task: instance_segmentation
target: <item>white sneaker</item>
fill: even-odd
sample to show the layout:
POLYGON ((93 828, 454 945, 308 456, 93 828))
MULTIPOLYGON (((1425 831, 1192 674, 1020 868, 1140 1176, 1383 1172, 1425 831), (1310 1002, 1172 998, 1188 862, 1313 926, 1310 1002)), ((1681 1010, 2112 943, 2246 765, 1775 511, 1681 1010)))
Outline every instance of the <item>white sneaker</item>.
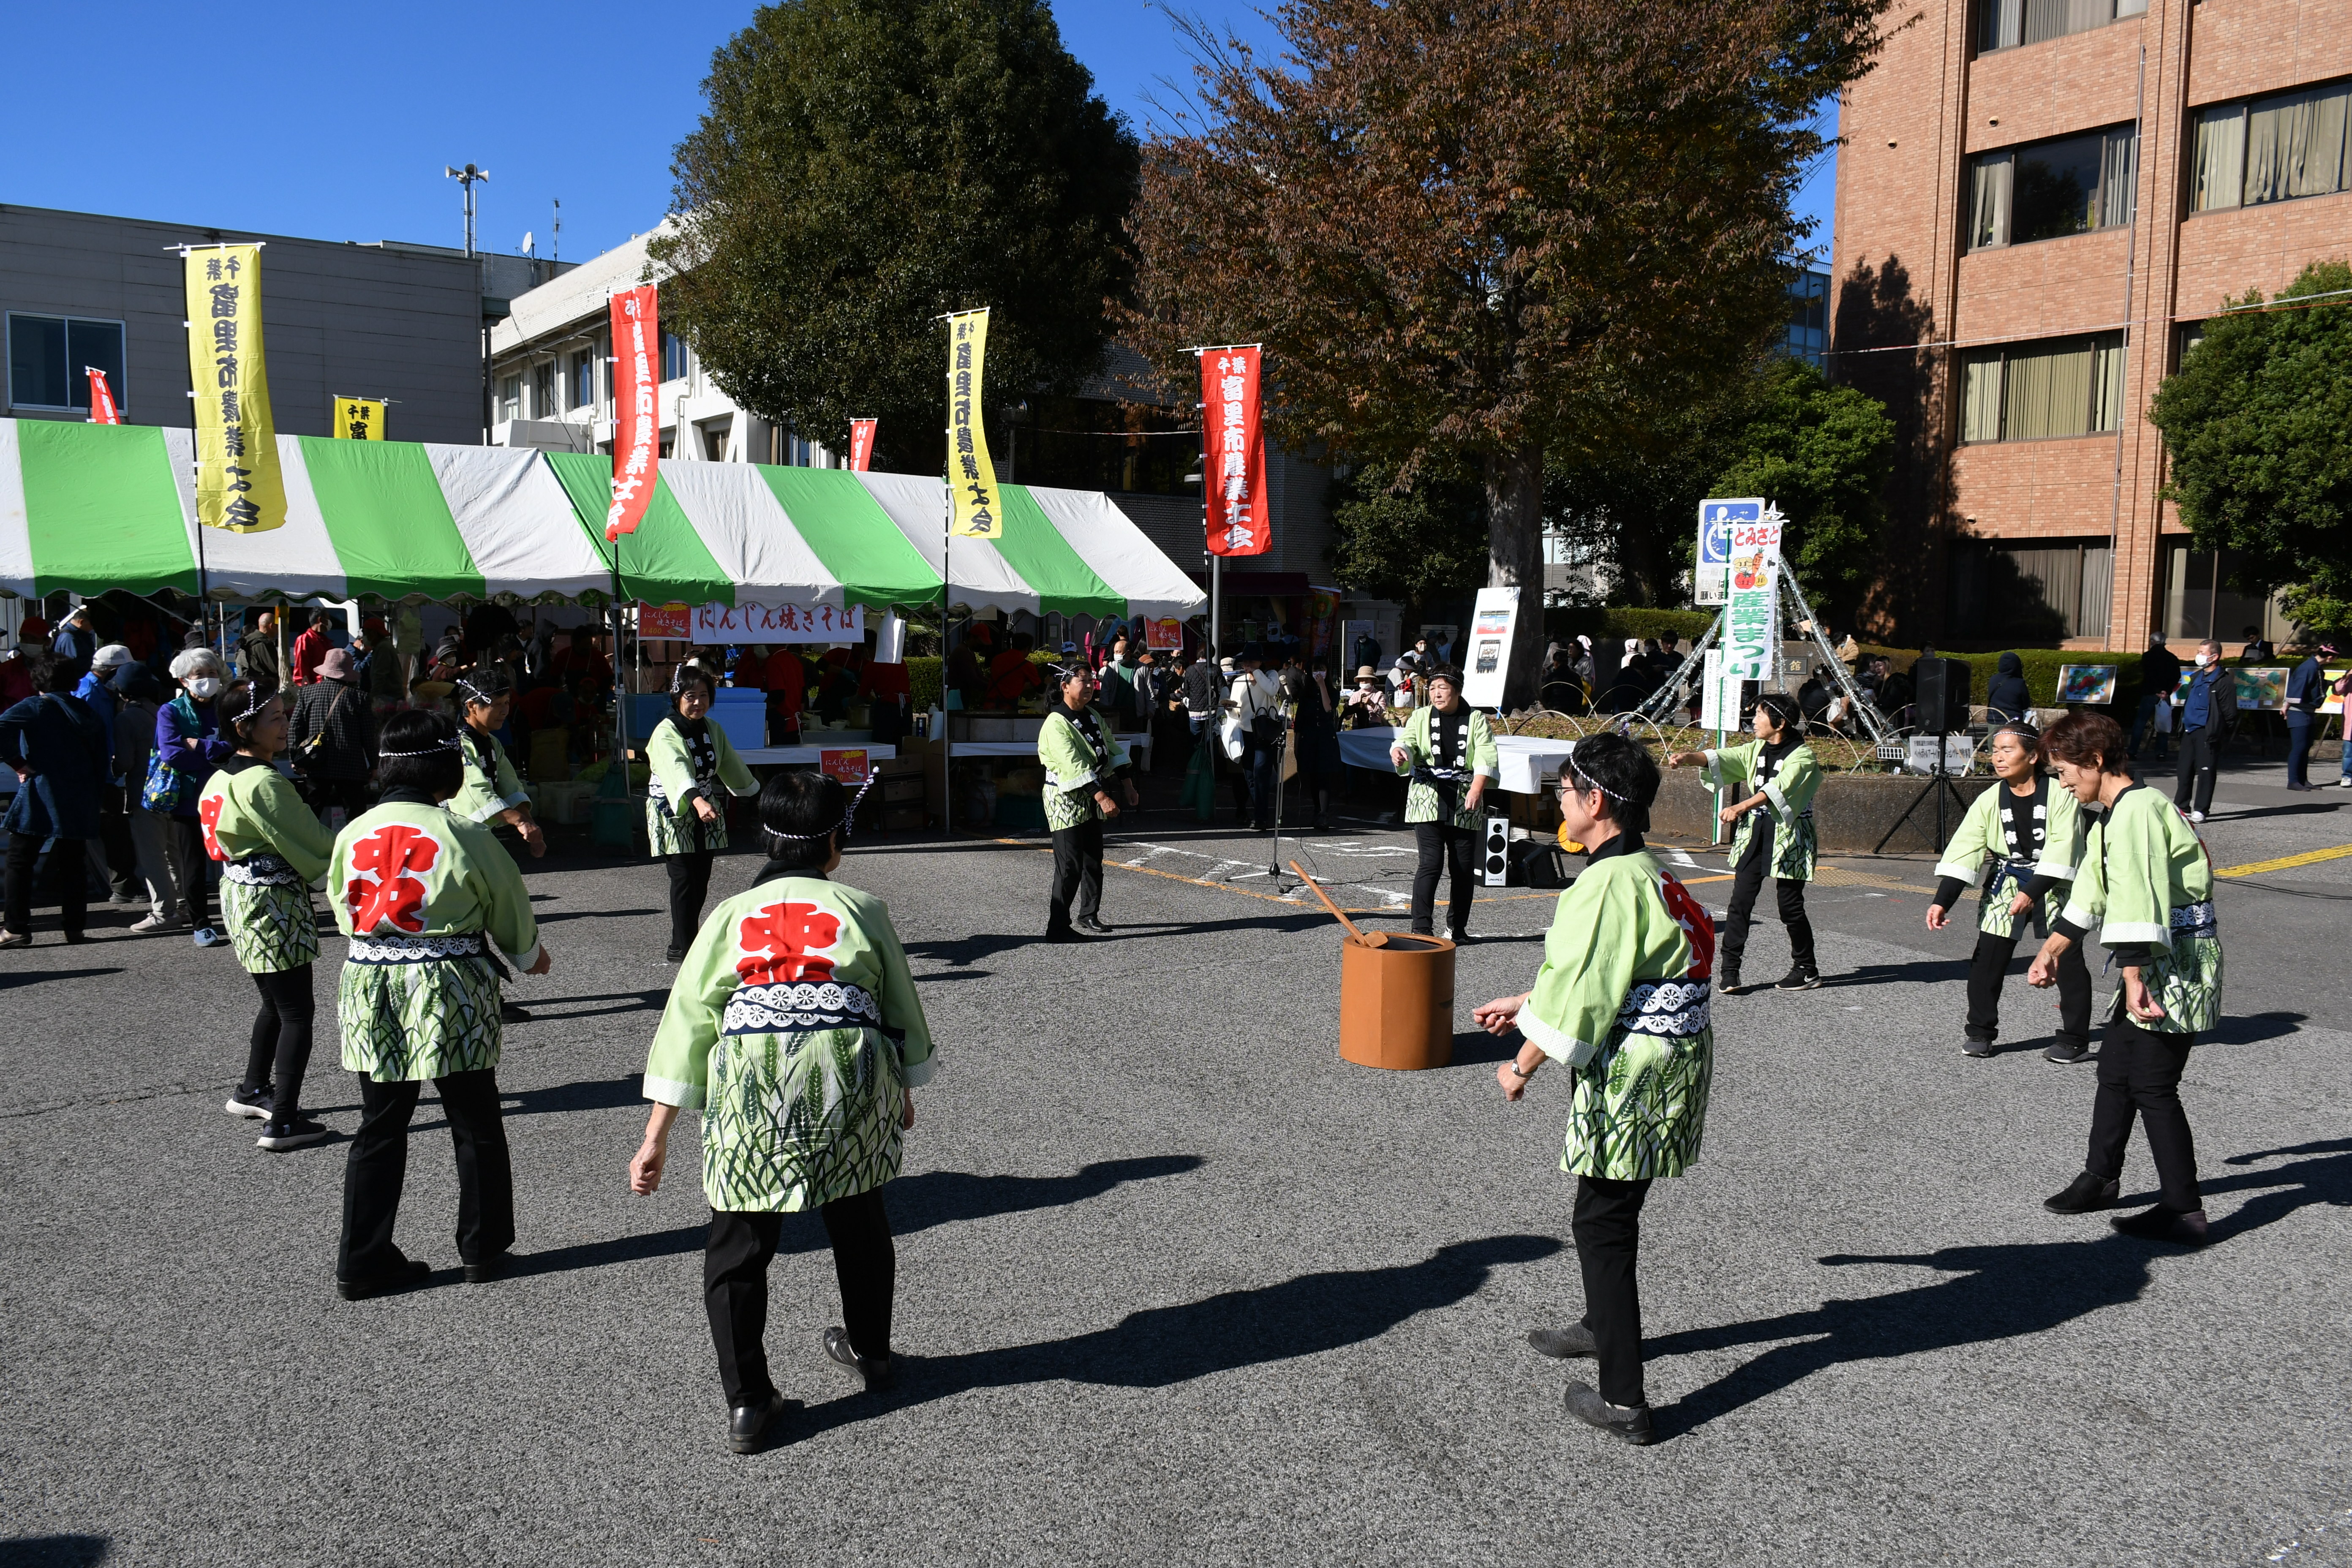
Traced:
POLYGON ((2346 775, 2338 779, 2336 787, 2347 788, 2352 788, 2352 775, 2346 775))
POLYGON ((2193 824, 2202 824, 2206 819, 2206 814, 2200 811, 2192 811, 2188 814, 2188 819, 2193 824))
POLYGON ((129 931, 133 934, 147 934, 170 929, 175 922, 160 914, 151 912, 130 927, 129 931))

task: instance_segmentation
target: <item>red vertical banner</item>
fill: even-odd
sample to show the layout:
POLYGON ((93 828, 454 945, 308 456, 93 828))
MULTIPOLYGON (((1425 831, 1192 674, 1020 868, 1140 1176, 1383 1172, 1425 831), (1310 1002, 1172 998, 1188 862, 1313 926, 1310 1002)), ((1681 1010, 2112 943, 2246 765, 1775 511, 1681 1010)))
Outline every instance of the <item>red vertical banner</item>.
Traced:
POLYGON ((1262 554, 1270 548, 1271 536, 1265 458, 1261 432, 1260 349, 1254 346, 1207 351, 1202 353, 1203 477, 1208 552, 1222 556, 1262 554))
POLYGON ((862 472, 869 470, 877 421, 876 418, 852 418, 851 425, 850 466, 853 470, 862 472))
POLYGON ((121 424, 121 420, 104 372, 98 367, 85 367, 89 384, 90 405, 90 422, 112 425, 121 424))
POLYGON ((657 477, 659 354, 656 287, 647 285, 613 295, 610 301, 614 415, 613 493, 605 530, 608 542, 635 530, 650 501, 657 477))

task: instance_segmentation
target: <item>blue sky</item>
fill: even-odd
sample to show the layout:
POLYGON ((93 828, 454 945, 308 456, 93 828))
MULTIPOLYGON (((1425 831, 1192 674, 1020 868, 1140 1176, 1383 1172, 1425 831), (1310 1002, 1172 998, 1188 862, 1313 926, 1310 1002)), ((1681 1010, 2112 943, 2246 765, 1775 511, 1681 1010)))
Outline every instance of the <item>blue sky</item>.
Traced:
MULTIPOLYGON (((456 5, 436 0, 394 7, 263 3, 226 9, 135 0, 95 12, 57 4, 15 6, 10 16, 10 146, 0 201, 318 238, 459 244, 462 235, 460 190, 441 170, 471 161, 491 171, 479 197, 482 247, 515 252, 528 231, 549 255, 552 200, 562 201, 562 254, 581 260, 653 226, 668 204, 670 149, 699 117, 699 84, 712 50, 752 14, 743 0, 456 5), (237 76, 253 84, 245 107, 215 113, 237 76), (226 70, 225 19, 235 17, 237 70, 226 70)), ((1150 0, 1054 0, 1067 45, 1095 73, 1099 92, 1143 131, 1153 115, 1146 100, 1190 86, 1187 57, 1166 9, 1150 0)), ((1270 47, 1276 37, 1253 5, 1192 0, 1184 8, 1270 47)), ((1804 205, 1823 220, 1816 243, 1825 243, 1834 177, 1825 169, 1810 182, 1804 205)))

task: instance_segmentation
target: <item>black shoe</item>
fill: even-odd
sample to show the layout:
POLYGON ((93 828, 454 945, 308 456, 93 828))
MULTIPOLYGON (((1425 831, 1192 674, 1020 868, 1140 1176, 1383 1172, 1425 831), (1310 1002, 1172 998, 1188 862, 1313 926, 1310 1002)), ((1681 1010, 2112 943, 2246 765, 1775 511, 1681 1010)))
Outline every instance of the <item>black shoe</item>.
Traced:
POLYGON ((268 1121, 273 1113, 273 1091, 269 1087, 253 1090, 239 1089, 234 1092, 225 1106, 226 1112, 234 1117, 268 1121))
POLYGON ((463 1278, 467 1284, 484 1284, 498 1279, 505 1270, 509 1257, 504 1248, 478 1262, 470 1262, 463 1264, 463 1278))
POLYGON ((355 1301, 415 1287, 423 1283, 429 1276, 430 1268, 426 1261, 417 1258, 405 1258, 386 1274, 368 1280, 349 1280, 337 1279, 336 1290, 344 1300, 355 1301))
POLYGON ((1819 988, 1822 983, 1817 968, 1801 965, 1793 967, 1790 973, 1775 984, 1775 988, 1781 990, 1808 990, 1819 988))
POLYGON ((2085 1059, 2091 1055, 2088 1041, 2069 1041, 2059 1038, 2044 1052, 2045 1059, 2051 1063, 2063 1065, 2076 1063, 2085 1059))
POLYGON ((1453 928, 1448 931, 1447 939, 1458 947, 1470 944, 1474 940, 1469 932, 1465 928, 1453 928))
POLYGON ((1592 1387, 1572 1381, 1567 1387, 1564 1402, 1567 1413, 1632 1445, 1648 1445, 1655 1439, 1652 1414, 1648 1405, 1619 1406, 1605 1401, 1592 1387))
POLYGON ((2158 1205, 2134 1215, 2116 1217, 2110 1222, 2118 1232, 2137 1237, 2162 1241, 2188 1247, 2202 1247, 2209 1239, 2208 1223, 2201 1209, 2181 1213, 2158 1205))
POLYGON ((1722 969, 1717 980, 1717 989, 1723 994, 1728 995, 1743 994, 1747 989, 1742 982, 1739 969, 1735 965, 1722 969))
POLYGON ((771 1426, 784 1412, 787 1403, 781 1394, 772 1394, 760 1404, 734 1408, 730 1411, 729 1446, 736 1454, 756 1453, 762 1447, 771 1426))
POLYGON ((666 962, 675 963, 682 962, 687 954, 687 948, 672 943, 666 950, 665 958, 666 962))
POLYGON ((1962 1049, 1964 1055, 1973 1058, 1990 1058, 1996 1054, 1995 1041, 1989 1039, 1980 1039, 1970 1037, 1964 1039, 1962 1049))
POLYGON ((256 1145, 263 1151, 285 1152, 324 1142, 331 1135, 330 1130, 319 1123, 297 1113, 289 1119, 282 1119, 274 1114, 266 1122, 256 1145))
POLYGON ((1089 937, 1072 926, 1049 927, 1044 937, 1047 942, 1058 944, 1083 943, 1091 941, 1089 937))
POLYGON ((1081 931, 1099 935, 1112 935, 1114 929, 1104 922, 1097 916, 1080 916, 1074 922, 1075 927, 1081 931))
POLYGON ((1527 1341, 1538 1353, 1553 1359, 1566 1359, 1597 1355, 1597 1343, 1590 1329, 1580 1321, 1561 1329, 1539 1329, 1529 1331, 1527 1341))
POLYGON ((2086 1171, 2079 1174, 2067 1188, 2045 1200, 2044 1206, 2053 1212, 2063 1214, 2081 1214, 2104 1209, 2113 1205, 2119 1193, 2119 1181, 2098 1178, 2086 1171))
POLYGON ((866 1390, 870 1393, 884 1393, 895 1385, 897 1375, 896 1358, 887 1356, 875 1358, 861 1357, 852 1347, 844 1329, 832 1326, 824 1332, 823 1341, 824 1352, 831 1361, 862 1378, 866 1390))
POLYGON ((530 1012, 522 1006, 510 1002, 501 1002, 501 1022, 509 1024, 528 1021, 532 1017, 530 1012))

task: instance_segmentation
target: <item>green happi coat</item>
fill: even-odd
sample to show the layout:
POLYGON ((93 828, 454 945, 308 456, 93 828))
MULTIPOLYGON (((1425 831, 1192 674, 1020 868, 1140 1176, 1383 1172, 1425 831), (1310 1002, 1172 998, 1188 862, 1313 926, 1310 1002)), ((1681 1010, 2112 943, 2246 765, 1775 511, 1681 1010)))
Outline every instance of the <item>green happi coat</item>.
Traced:
MULTIPOLYGON (((1436 759, 1431 731, 1437 710, 1426 706, 1415 710, 1393 743, 1406 752, 1406 763, 1395 770, 1402 775, 1412 776, 1416 769, 1450 766, 1490 782, 1498 776, 1497 751, 1486 713, 1475 709, 1465 709, 1465 731, 1459 759, 1436 759)), ((1409 785, 1403 822, 1408 825, 1438 822, 1444 813, 1440 790, 1425 778, 1413 776, 1409 785)), ((1482 828, 1480 815, 1463 805, 1467 794, 1468 780, 1456 784, 1454 812, 1447 821, 1455 827, 1482 828)))
MULTIPOLYGON (((2088 830, 2082 862, 2058 929, 2079 942, 2095 927, 2116 963, 2140 964, 2143 981, 2166 1015, 2154 1022, 2131 1021, 2153 1032, 2190 1034, 2210 1028, 2220 1016, 2224 962, 2212 899, 2213 875, 2209 855, 2184 815, 2158 792, 2135 782, 2088 830)), ((2120 984, 2111 999, 2108 1019, 2128 1016, 2120 984)))
POLYGON ((538 930, 521 873, 488 828, 404 791, 393 791, 383 803, 350 823, 334 843, 329 886, 338 924, 351 942, 337 990, 342 1066, 383 1082, 424 1079, 496 1067, 502 1043, 499 979, 487 949, 491 942, 518 968, 530 969, 539 962, 538 930))
POLYGON ((2000 781, 1978 795, 1942 855, 1935 874, 1967 883, 1980 881, 1979 931, 2006 940, 2016 932, 2016 919, 2008 912, 2011 900, 2033 879, 2047 879, 2053 884, 2041 894, 2042 923, 2056 920, 2063 908, 2083 852, 2084 816, 2072 794, 2043 774, 2030 800, 2017 797, 2000 781))
POLYGON ((470 822, 488 823, 506 810, 527 806, 530 799, 502 746, 494 736, 485 735, 461 723, 457 731, 465 766, 464 783, 458 795, 446 803, 447 811, 470 822))
POLYGON ((1704 752, 1706 783, 1730 790, 1743 785, 1767 797, 1767 806, 1741 815, 1735 828, 1729 858, 1735 867, 1739 864, 1760 816, 1772 823, 1769 874, 1781 880, 1809 881, 1813 879, 1819 845, 1811 805, 1822 777, 1816 754, 1802 742, 1780 756, 1776 769, 1764 761, 1764 742, 1755 739, 1745 744, 1704 752), (1758 778, 1759 767, 1768 770, 1769 776, 1758 778))
POLYGON ((1111 721, 1097 710, 1089 710, 1102 741, 1097 746, 1066 703, 1055 703, 1046 717, 1038 738, 1038 754, 1046 773, 1043 804, 1049 830, 1058 831, 1103 818, 1095 793, 1107 790, 1114 773, 1129 765, 1129 753, 1116 736, 1111 721))
POLYGON ((224 865, 220 891, 223 914, 236 957, 249 973, 269 973, 298 968, 314 962, 319 952, 316 921, 308 889, 325 875, 334 841, 290 783, 272 766, 253 757, 233 756, 207 780, 196 804, 208 855, 224 865))
POLYGON ((675 712, 658 722, 646 746, 649 774, 646 816, 650 851, 656 858, 724 849, 729 844, 723 801, 715 798, 718 784, 735 795, 755 795, 761 785, 719 727, 704 720, 698 735, 690 736, 675 712), (697 796, 712 799, 719 813, 717 821, 704 823, 695 815, 691 802, 697 796))
POLYGON ((707 919, 679 969, 647 1058, 643 1092, 651 1101, 703 1110, 704 1184, 711 1208, 723 1212, 804 1210, 877 1187, 898 1173, 902 1149, 902 1089, 929 1081, 934 1049, 907 959, 882 900, 812 873, 771 877, 723 903, 707 919))
POLYGON ((1541 970, 1516 1024, 1524 1037, 1573 1072, 1575 1086, 1561 1169, 1575 1174, 1622 1181, 1679 1175, 1697 1160, 1711 1078, 1713 1041, 1708 1001, 1716 933, 1705 910, 1633 836, 1605 844, 1558 901, 1541 970))

